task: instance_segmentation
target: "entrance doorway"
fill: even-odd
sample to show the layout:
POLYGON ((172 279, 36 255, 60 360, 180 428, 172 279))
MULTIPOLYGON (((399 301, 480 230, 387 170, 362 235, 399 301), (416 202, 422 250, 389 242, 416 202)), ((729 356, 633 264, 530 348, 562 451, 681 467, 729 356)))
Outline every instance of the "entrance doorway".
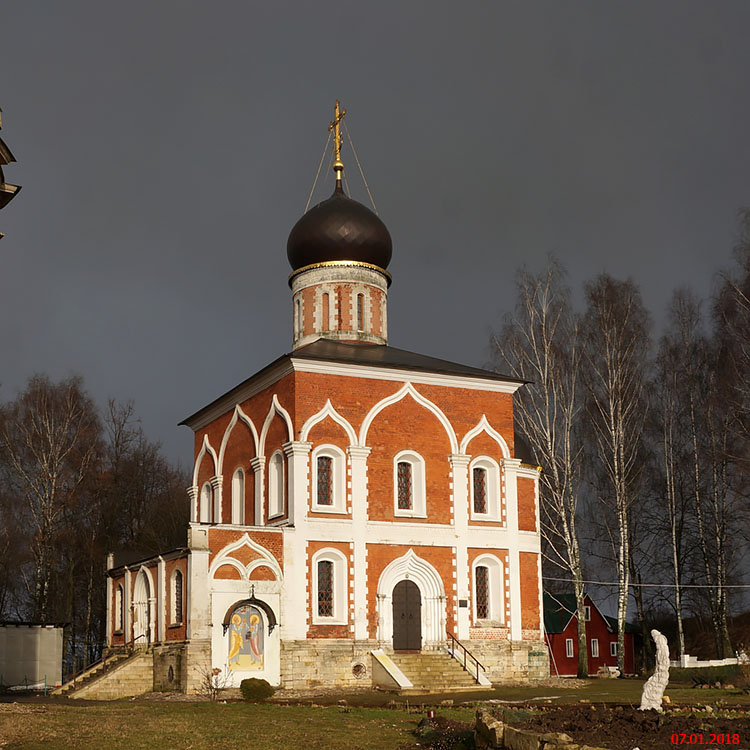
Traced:
POLYGON ((421 617, 421 594, 418 587, 414 582, 407 580, 402 580, 394 586, 392 598, 393 618, 393 650, 412 651, 420 651, 422 646, 421 617))
POLYGON ((137 647, 144 647, 148 646, 150 639, 150 614, 149 607, 150 589, 149 582, 144 572, 141 569, 136 579, 133 596, 133 631, 134 645, 137 647))

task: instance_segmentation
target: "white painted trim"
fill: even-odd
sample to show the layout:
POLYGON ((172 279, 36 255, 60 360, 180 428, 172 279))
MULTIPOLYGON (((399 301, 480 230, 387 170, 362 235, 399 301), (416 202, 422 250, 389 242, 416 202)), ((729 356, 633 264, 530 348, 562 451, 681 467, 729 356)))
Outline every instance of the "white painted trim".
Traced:
POLYGON ((472 611, 474 623, 492 624, 497 627, 505 627, 505 607, 506 603, 505 580, 505 567, 500 559, 492 553, 481 553, 473 560, 471 568, 472 582, 472 611), (480 619, 477 615, 476 567, 483 566, 488 569, 488 582, 490 598, 490 617, 480 619))
POLYGON ((314 426, 328 417, 341 426, 345 431, 350 445, 355 445, 357 442, 356 434, 351 424, 342 416, 338 413, 332 405, 330 399, 327 399, 325 404, 322 409, 315 414, 308 418, 302 428, 300 436, 300 441, 308 441, 309 433, 314 426))
POLYGON ((217 474, 222 475, 224 471, 223 464, 226 447, 231 433, 239 420, 246 424, 252 434, 254 451, 257 456, 258 450, 259 436, 252 420, 244 413, 239 404, 236 404, 232 418, 225 431, 222 440, 218 456, 218 469, 217 474))
POLYGON ((462 440, 460 446, 460 453, 466 453, 466 449, 471 440, 482 432, 485 432, 499 444, 503 458, 510 458, 510 451, 507 443, 499 432, 492 427, 487 419, 486 415, 483 413, 481 418, 475 427, 468 431, 462 440))
POLYGON ((341 550, 330 547, 318 550, 313 554, 310 564, 310 576, 312 581, 311 600, 312 625, 347 625, 349 604, 347 578, 347 574, 349 567, 349 561, 341 550), (322 616, 318 614, 318 587, 317 564, 322 561, 330 561, 333 565, 333 616, 322 616))
POLYGON ((284 515, 284 508, 286 499, 286 476, 284 455, 283 451, 277 449, 271 456, 268 463, 268 515, 267 522, 284 515), (280 467, 279 476, 276 476, 273 469, 276 456, 280 456, 280 467), (278 494, 279 488, 281 493, 280 504, 280 508, 278 494), (271 485, 272 480, 277 483, 273 489, 271 485))
POLYGON ((393 461, 393 508, 395 517, 427 518, 426 502, 426 470, 424 458, 418 453, 412 450, 403 450, 394 456, 393 461), (411 475, 412 495, 412 507, 407 510, 398 508, 398 463, 409 463, 412 469, 411 475))
POLYGON ((296 371, 365 379, 384 380, 429 385, 513 394, 522 384, 483 378, 475 376, 463 376, 424 372, 420 370, 412 370, 332 362, 327 360, 295 359, 292 354, 291 364, 296 371))
POLYGON ((310 490, 311 508, 312 512, 333 513, 346 513, 347 509, 347 476, 346 455, 340 448, 332 444, 323 444, 316 447, 312 452, 310 462, 310 471, 311 477, 310 490), (318 473, 317 462, 317 457, 328 457, 332 459, 332 505, 320 505, 317 501, 317 477, 318 473))
POLYGON ((262 564, 267 565, 274 573, 279 581, 283 580, 282 571, 275 557, 264 547, 252 539, 246 531, 240 539, 225 546, 220 550, 212 562, 208 572, 209 578, 213 579, 216 572, 221 565, 228 564, 236 568, 242 575, 244 579, 248 579, 252 570, 262 564), (235 558, 231 557, 231 553, 238 550, 245 546, 261 556, 261 560, 253 559, 245 567, 235 558))
POLYGON ((420 557, 410 548, 405 554, 391 561, 382 572, 379 578, 377 587, 378 641, 392 645, 393 637, 392 592, 396 584, 403 580, 409 579, 419 587, 422 599, 421 615, 422 646, 441 645, 446 639, 446 600, 443 582, 435 568, 428 562, 420 557))
POLYGON ((261 431, 259 442, 259 455, 265 455, 265 443, 268 431, 275 414, 280 414, 286 423, 287 431, 287 442, 293 441, 293 426, 291 418, 288 412, 280 404, 277 395, 273 393, 272 401, 261 431))
POLYGON ((219 398, 198 418, 185 420, 184 423, 196 432, 228 412, 234 404, 243 403, 271 386, 294 371, 292 364, 288 360, 284 359, 275 366, 271 368, 261 377, 251 377, 244 383, 237 386, 219 398))
POLYGON ((365 418, 360 429, 359 444, 363 446, 367 444, 367 433, 374 419, 383 409, 396 403, 409 394, 414 400, 436 416, 444 428, 449 438, 452 453, 458 453, 458 444, 455 432, 449 420, 439 407, 418 392, 410 382, 405 382, 401 388, 390 396, 384 398, 372 407, 365 418))
POLYGON ((244 521, 245 491, 246 483, 245 470, 239 465, 234 471, 232 475, 231 488, 231 510, 230 519, 232 525, 243 525, 244 521))
POLYGON ((481 455, 472 459, 469 465, 468 475, 469 497, 469 511, 471 520, 482 521, 491 521, 502 523, 503 519, 501 513, 502 502, 501 476, 500 468, 497 462, 489 456, 481 455), (487 513, 477 513, 474 509, 474 480, 473 471, 476 467, 486 471, 487 513))
POLYGON ((213 461, 213 471, 211 476, 217 475, 218 463, 218 457, 209 440, 207 434, 204 434, 203 439, 202 446, 195 461, 193 476, 193 485, 197 485, 198 481, 198 476, 199 470, 202 460, 206 453, 209 453, 213 461))

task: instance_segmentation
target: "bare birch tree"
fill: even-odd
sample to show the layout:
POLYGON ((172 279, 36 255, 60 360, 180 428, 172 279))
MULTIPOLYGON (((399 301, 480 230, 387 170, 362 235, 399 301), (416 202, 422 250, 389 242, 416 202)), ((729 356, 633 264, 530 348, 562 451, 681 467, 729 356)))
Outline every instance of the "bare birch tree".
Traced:
POLYGON ((33 573, 29 582, 34 620, 46 621, 49 615, 50 586, 56 564, 55 543, 66 508, 75 501, 75 496, 88 471, 96 452, 99 426, 96 408, 83 390, 80 378, 71 378, 56 384, 43 376, 35 376, 17 400, 5 406, 0 414, 0 452, 10 488, 23 503, 31 526, 31 549, 33 561, 33 573))
POLYGON ((630 580, 630 511, 637 497, 641 466, 641 436, 645 419, 646 403, 644 394, 650 322, 638 290, 632 281, 618 281, 605 274, 585 286, 587 306, 581 327, 585 343, 583 369, 588 396, 587 405, 592 440, 598 459, 594 459, 602 474, 602 501, 614 514, 613 549, 617 579, 618 669, 624 674, 624 639, 630 580))
POLYGON ((494 357, 499 366, 513 376, 530 382, 515 395, 514 418, 519 429, 529 442, 536 460, 542 467, 540 482, 541 509, 540 518, 545 554, 554 565, 570 574, 576 599, 578 631, 578 677, 587 677, 588 670, 583 566, 577 524, 577 515, 582 454, 576 431, 580 414, 578 375, 579 369, 579 348, 577 323, 571 310, 568 291, 563 282, 564 270, 552 260, 545 272, 537 276, 524 271, 518 273, 517 288, 518 297, 514 315, 507 316, 500 335, 492 338, 494 357))

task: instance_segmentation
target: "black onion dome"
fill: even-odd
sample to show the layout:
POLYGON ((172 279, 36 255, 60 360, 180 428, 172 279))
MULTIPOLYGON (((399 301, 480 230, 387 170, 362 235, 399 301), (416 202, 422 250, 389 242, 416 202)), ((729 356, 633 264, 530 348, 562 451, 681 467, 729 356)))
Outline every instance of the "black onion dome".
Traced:
POLYGON ((347 196, 338 183, 332 196, 311 209, 300 218, 291 230, 287 244, 288 259, 294 271, 309 265, 331 261, 351 261, 371 264, 385 270, 390 262, 392 254, 392 242, 390 234, 385 225, 375 213, 360 203, 347 196))

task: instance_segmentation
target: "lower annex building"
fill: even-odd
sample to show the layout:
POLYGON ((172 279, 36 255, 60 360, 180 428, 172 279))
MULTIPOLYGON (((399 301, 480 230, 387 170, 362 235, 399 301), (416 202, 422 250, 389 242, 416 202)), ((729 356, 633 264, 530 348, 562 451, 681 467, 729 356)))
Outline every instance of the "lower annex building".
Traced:
POLYGON ((486 679, 547 676, 550 667, 542 630, 542 600, 537 467, 521 462, 514 439, 513 394, 524 383, 495 373, 387 346, 387 297, 392 246, 388 229, 373 212, 344 194, 339 137, 335 139, 336 188, 332 196, 306 212, 290 232, 286 250, 292 269, 293 349, 185 420, 196 436, 186 547, 125 565, 111 557, 107 574, 107 647, 146 646, 154 650, 154 685, 194 691, 207 667, 221 669, 229 687, 254 676, 285 687, 366 685, 380 681, 402 652, 443 652, 453 636, 484 666, 486 679))

